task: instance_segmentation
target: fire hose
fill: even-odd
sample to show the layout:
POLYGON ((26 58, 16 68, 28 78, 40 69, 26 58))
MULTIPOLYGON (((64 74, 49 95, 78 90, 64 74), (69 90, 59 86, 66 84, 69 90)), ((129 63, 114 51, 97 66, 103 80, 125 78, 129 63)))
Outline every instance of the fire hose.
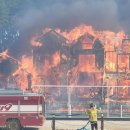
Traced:
POLYGON ((86 125, 85 125, 79 129, 76 130, 90 130, 86 128, 89 123, 89 120, 86 125))
MULTIPOLYGON (((82 127, 75 130, 91 130, 88 128, 86 128, 89 123, 89 121, 82 127)), ((57 121, 57 123, 66 125, 73 126, 80 126, 82 125, 77 125, 71 124, 63 123, 59 121, 57 121)), ((58 128, 56 129, 58 130, 58 128)))

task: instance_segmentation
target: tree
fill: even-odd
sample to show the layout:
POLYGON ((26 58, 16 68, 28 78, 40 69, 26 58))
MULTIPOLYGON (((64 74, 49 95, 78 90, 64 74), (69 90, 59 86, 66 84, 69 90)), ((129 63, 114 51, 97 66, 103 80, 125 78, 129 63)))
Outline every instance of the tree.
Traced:
POLYGON ((15 42, 15 38, 17 39, 19 34, 18 33, 18 32, 13 21, 14 21, 16 13, 18 9, 18 6, 20 2, 20 0, 0 0, 0 52, 6 50, 4 49, 8 48, 9 44, 11 45, 12 44, 15 42))
POLYGON ((4 0, 0 0, 0 29, 3 28, 4 25, 5 27, 8 22, 8 16, 9 12, 8 8, 7 8, 4 0))

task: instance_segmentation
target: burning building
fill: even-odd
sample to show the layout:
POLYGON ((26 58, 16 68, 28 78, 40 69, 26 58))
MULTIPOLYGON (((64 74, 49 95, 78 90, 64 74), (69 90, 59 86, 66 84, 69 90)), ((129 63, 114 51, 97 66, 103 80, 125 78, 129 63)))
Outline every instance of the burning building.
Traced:
MULTIPOLYGON (((107 32, 98 32, 93 30, 92 27, 83 25, 76 28, 70 32, 62 32, 59 30, 54 30, 50 29, 46 30, 41 34, 31 39, 32 54, 28 56, 23 55, 21 59, 19 59, 18 66, 18 70, 15 72, 8 72, 9 75, 14 74, 17 79, 18 85, 23 86, 22 89, 26 89, 28 85, 24 83, 27 81, 28 74, 31 74, 32 84, 35 85, 39 84, 46 85, 71 85, 75 86, 79 85, 90 86, 113 86, 124 85, 128 86, 129 84, 130 54, 128 49, 129 42, 128 38, 126 38, 124 34, 120 32, 121 33, 114 34, 116 33, 105 31, 107 32), (123 40, 125 38, 128 40, 123 40)), ((0 65, 2 66, 5 61, 1 60, 2 61, 0 65)), ((4 70, 0 67, 2 75, 4 70)), ((129 94, 129 89, 127 93, 129 94)), ((3 59, 3 57, 0 58, 3 59)), ((17 60, 12 60, 15 61, 17 60)))
POLYGON ((33 63, 39 73, 39 78, 41 78, 42 82, 42 84, 54 84, 52 85, 58 84, 62 84, 66 85, 66 74, 69 68, 70 56, 70 48, 68 44, 67 45, 68 40, 61 35, 56 32, 57 31, 51 30, 49 31, 38 38, 37 41, 38 42, 42 45, 40 46, 33 46, 33 63))
POLYGON ((77 56, 78 63, 77 65, 79 69, 79 85, 81 85, 81 83, 84 83, 84 85, 100 85, 102 84, 97 82, 100 80, 95 78, 98 77, 102 77, 102 69, 104 66, 104 47, 100 40, 94 36, 88 33, 86 33, 78 39, 76 43, 73 45, 73 49, 75 53, 74 55, 77 56), (80 80, 81 78, 81 82, 80 80), (84 82, 83 80, 84 78, 84 82), (97 75, 99 76, 96 76, 97 75))
MULTIPOLYGON (((94 75, 90 76, 91 79, 93 78, 95 83, 93 84, 96 84, 96 79, 95 72, 97 72, 97 74, 102 67, 103 69, 104 61, 104 49, 103 45, 99 39, 88 33, 84 34, 83 36, 79 37, 75 43, 69 43, 69 41, 61 35, 55 31, 54 30, 50 30, 50 31, 41 36, 36 40, 42 45, 40 46, 34 46, 33 49, 33 62, 36 67, 41 74, 40 75, 45 78, 43 82, 47 81, 46 82, 45 84, 57 84, 56 82, 57 80, 60 81, 58 84, 65 85, 69 84, 67 83, 67 79, 68 73, 72 75, 70 76, 73 77, 75 72, 73 70, 77 70, 80 76, 79 79, 79 85, 82 81, 84 79, 80 77, 85 76, 85 74, 88 75, 88 81, 86 76, 85 80, 85 83, 92 82, 89 78, 89 75, 94 75), (57 76, 61 76, 60 79, 55 79, 59 77, 57 76), (43 70, 42 72, 40 71, 43 70), (50 73, 51 75, 48 74, 50 73), (50 77, 50 82, 49 80, 50 77)), ((83 84, 86 85, 88 84, 83 84)))
MULTIPOLYGON (((123 42, 126 41, 126 39, 122 39, 121 45, 122 46, 115 49, 116 50, 112 50, 110 51, 106 50, 105 54, 105 58, 106 62, 105 69, 106 78, 103 80, 106 81, 108 86, 129 86, 130 84, 129 72, 130 68, 130 52, 128 48, 130 47, 128 47, 130 44, 129 39, 127 39, 127 44, 123 42)), ((118 94, 116 95, 125 95, 125 96, 130 94, 130 91, 128 87, 122 87, 124 88, 119 88, 117 91, 118 94), (126 90, 127 88, 127 92, 126 90)))

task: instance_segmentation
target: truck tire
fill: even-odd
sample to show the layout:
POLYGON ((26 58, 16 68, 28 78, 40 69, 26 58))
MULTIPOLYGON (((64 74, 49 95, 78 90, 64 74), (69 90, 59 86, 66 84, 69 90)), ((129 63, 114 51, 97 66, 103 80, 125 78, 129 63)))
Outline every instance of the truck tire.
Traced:
POLYGON ((15 119, 9 119, 6 123, 6 130, 21 130, 22 127, 21 126, 19 120, 15 119))

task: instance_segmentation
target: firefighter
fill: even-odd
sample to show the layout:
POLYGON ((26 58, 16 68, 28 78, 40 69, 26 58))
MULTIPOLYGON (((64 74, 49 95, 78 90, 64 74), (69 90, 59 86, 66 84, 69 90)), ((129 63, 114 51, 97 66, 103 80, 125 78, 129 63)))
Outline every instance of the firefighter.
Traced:
POLYGON ((91 125, 91 130, 98 130, 97 118, 97 114, 102 111, 100 110, 102 109, 97 110, 99 109, 96 109, 96 105, 92 103, 90 103, 90 110, 89 108, 86 112, 87 115, 89 115, 89 121, 91 125))

